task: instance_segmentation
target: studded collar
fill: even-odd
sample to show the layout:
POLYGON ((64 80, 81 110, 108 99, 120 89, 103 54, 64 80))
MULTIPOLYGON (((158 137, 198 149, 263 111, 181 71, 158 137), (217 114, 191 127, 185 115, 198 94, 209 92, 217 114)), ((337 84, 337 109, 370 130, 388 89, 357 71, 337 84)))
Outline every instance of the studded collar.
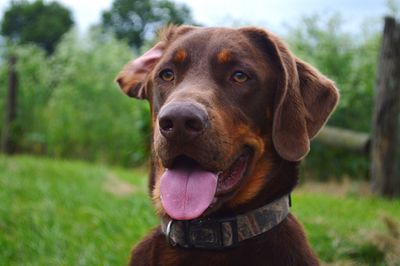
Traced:
POLYGON ((186 220, 161 220, 161 228, 166 237, 171 246, 178 246, 186 248, 217 249, 222 249, 236 246, 240 242, 261 234, 271 229, 283 221, 287 217, 291 203, 289 194, 261 207, 243 214, 224 218, 206 218, 184 221, 186 220))

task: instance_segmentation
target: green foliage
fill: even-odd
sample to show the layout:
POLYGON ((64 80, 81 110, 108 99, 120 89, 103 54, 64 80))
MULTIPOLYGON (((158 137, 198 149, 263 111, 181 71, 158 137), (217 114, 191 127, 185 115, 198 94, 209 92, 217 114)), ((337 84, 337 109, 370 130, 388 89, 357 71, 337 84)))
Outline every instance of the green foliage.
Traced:
MULTIPOLYGON (((324 20, 317 16, 303 18, 301 23, 290 29, 287 40, 292 50, 297 56, 310 63, 330 78, 335 81, 340 91, 341 97, 339 105, 330 120, 328 124, 340 127, 363 132, 370 132, 373 106, 373 92, 380 40, 380 34, 366 25, 362 36, 347 33, 342 30, 342 23, 339 16, 334 16, 328 19, 324 20)), ((368 158, 347 153, 346 151, 336 150, 315 143, 311 150, 310 156, 307 157, 305 165, 308 170, 312 170, 318 178, 337 177, 348 175, 363 178, 367 177, 368 167, 368 158)))
POLYGON ((106 30, 110 30, 115 34, 117 38, 127 40, 130 46, 138 49, 144 44, 145 39, 149 39, 154 32, 163 26, 169 23, 180 24, 189 23, 193 23, 191 16, 190 10, 185 4, 178 4, 168 0, 114 0, 111 10, 104 12, 102 16, 102 25, 106 30))
MULTIPOLYGON (((17 91, 18 95, 17 100, 17 119, 14 125, 18 149, 20 151, 32 151, 36 149, 40 149, 39 145, 43 144, 43 138, 42 134, 45 130, 45 125, 43 116, 50 93, 49 81, 50 73, 48 69, 46 56, 44 51, 36 46, 32 45, 27 45, 23 47, 19 46, 10 49, 17 57, 17 64, 18 82, 19 86, 17 91), (32 142, 36 144, 31 146, 32 142)), ((0 85, 3 89, 0 93, 1 95, 0 100, 0 130, 2 127, 1 125, 4 121, 5 102, 8 83, 8 65, 5 56, 4 64, 0 65, 0 76, 5 77, 0 79, 0 85)))
POLYGON ((18 1, 12 1, 9 9, 5 11, 1 27, 1 31, 2 35, 7 36, 16 43, 24 44, 32 42, 39 45, 49 53, 53 52, 57 43, 63 34, 69 30, 73 24, 70 11, 58 3, 56 2, 45 3, 41 0, 37 0, 32 3, 22 0, 18 1))
MULTIPOLYGON (((23 156, 6 157, 0 156, 0 254, 0 260, 3 265, 126 265, 131 248, 158 223, 147 194, 147 182, 146 173, 137 169, 126 170, 78 162, 35 158, 23 156), (111 187, 117 188, 115 180, 131 188, 130 194, 109 193, 111 187)), ((376 233, 382 235, 386 230, 385 224, 376 218, 383 214, 395 221, 400 222, 400 201, 353 195, 334 196, 331 194, 306 192, 300 187, 294 194, 292 211, 304 225, 311 245, 323 262, 351 261, 357 265, 384 265, 383 254, 369 239, 376 233)))
MULTIPOLYGON (((7 97, 6 92, 8 91, 5 89, 0 89, 0 132, 3 132, 3 126, 5 114, 6 103, 5 101, 7 97)), ((8 83, 8 75, 6 63, 3 58, 4 58, 4 56, 0 56, 0 84, 1 88, 6 88, 8 83)), ((1 47, 0 50, 1 52, 1 47)))
MULTIPOLYGON (((99 160, 126 165, 143 163, 149 152, 149 129, 148 105, 143 102, 133 103, 133 100, 122 94, 114 82, 114 78, 125 63, 132 59, 133 55, 128 45, 109 36, 93 32, 86 37, 79 38, 75 32, 71 32, 65 36, 52 56, 46 57, 44 51, 32 45, 18 46, 15 51, 18 58, 17 69, 19 78, 17 126, 19 130, 18 141, 20 151, 66 157, 77 157, 90 160, 99 160)), ((7 65, 0 65, 0 76, 7 76, 7 65)), ((0 86, 4 89, 7 85, 7 78, 0 80, 0 86)), ((4 105, 4 97, 1 97, 0 106, 4 105)), ((0 116, 4 118, 3 107, 0 112, 0 116)), ((0 128, 4 120, 0 118, 0 128)), ((2 94, 6 93, 1 89, 2 94)))
POLYGON ((93 33, 85 39, 79 40, 74 33, 69 33, 59 46, 52 60, 53 75, 56 79, 56 85, 47 109, 48 133, 48 148, 50 153, 58 156, 79 157, 93 160, 98 159, 125 164, 143 162, 144 158, 148 153, 148 143, 147 138, 149 134, 147 108, 146 104, 134 104, 130 98, 124 96, 119 90, 113 80, 123 65, 129 61, 133 56, 128 46, 111 38, 100 41, 101 36, 97 33, 93 33))

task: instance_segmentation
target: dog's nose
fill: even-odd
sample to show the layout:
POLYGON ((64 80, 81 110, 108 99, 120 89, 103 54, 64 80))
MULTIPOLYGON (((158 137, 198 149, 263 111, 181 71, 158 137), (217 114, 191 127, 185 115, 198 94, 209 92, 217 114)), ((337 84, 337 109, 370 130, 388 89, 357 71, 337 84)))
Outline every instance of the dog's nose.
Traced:
POLYGON ((178 102, 170 103, 165 106, 160 110, 159 117, 159 128, 162 135, 169 140, 176 140, 184 142, 187 142, 192 140, 203 133, 206 126, 208 122, 208 116, 205 110, 198 106, 194 104, 190 103, 178 102))

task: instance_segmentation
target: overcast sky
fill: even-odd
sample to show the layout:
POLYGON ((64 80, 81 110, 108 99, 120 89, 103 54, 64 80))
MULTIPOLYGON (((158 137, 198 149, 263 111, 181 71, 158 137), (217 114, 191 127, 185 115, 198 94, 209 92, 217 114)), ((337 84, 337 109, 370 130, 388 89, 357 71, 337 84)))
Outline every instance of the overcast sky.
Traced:
MULTIPOLYGON (((173 1, 186 4, 191 8, 194 19, 201 24, 208 26, 223 26, 232 25, 232 21, 259 26, 266 27, 274 31, 280 32, 284 30, 284 24, 294 25, 302 15, 319 14, 323 16, 327 16, 337 13, 341 13, 344 20, 344 26, 346 30, 355 31, 365 20, 371 20, 375 23, 379 23, 381 17, 387 13, 387 0, 276 0, 218 0, 173 0, 173 1)), ((75 21, 81 31, 87 30, 89 26, 100 21, 101 12, 111 7, 112 0, 97 0, 93 1, 83 0, 58 0, 63 4, 72 10, 75 21)), ((10 0, 0 0, 0 15, 10 5, 10 0)), ((397 2, 397 6, 400 6, 400 0, 393 0, 397 2)))

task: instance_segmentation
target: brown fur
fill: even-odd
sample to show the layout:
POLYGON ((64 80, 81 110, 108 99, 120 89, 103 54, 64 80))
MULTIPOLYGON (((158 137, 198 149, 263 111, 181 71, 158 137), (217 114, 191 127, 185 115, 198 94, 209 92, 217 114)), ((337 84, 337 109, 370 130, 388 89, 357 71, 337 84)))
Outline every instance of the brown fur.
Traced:
MULTIPOLYGON (((175 157, 183 154, 196 160, 203 168, 213 171, 228 169, 238 155, 249 147, 251 154, 246 172, 239 185, 229 192, 218 197, 218 202, 207 210, 202 216, 230 216, 247 212, 264 205, 290 192, 298 182, 298 162, 308 153, 310 140, 324 124, 338 100, 338 93, 332 82, 313 68, 294 56, 277 37, 261 29, 247 28, 242 29, 179 27, 169 26, 162 33, 159 43, 147 54, 129 63, 116 78, 124 92, 133 97, 149 100, 151 106, 153 130, 152 166, 149 184, 157 213, 162 217, 166 216, 160 200, 160 177, 166 168, 172 167, 175 157), (159 110, 170 103, 191 102, 207 113, 209 125, 194 142, 187 143, 167 140, 160 132, 158 121, 159 110), (237 70, 245 71, 250 78, 245 82, 235 83, 230 76, 237 70), (164 69, 174 70, 174 79, 170 81, 161 80, 158 75, 164 69), (153 57, 162 51, 158 59, 153 57)), ((318 261, 307 242, 303 229, 290 214, 282 223, 261 235, 244 241, 234 248, 217 251, 171 247, 158 227, 135 247, 130 265, 318 265, 318 261)))

